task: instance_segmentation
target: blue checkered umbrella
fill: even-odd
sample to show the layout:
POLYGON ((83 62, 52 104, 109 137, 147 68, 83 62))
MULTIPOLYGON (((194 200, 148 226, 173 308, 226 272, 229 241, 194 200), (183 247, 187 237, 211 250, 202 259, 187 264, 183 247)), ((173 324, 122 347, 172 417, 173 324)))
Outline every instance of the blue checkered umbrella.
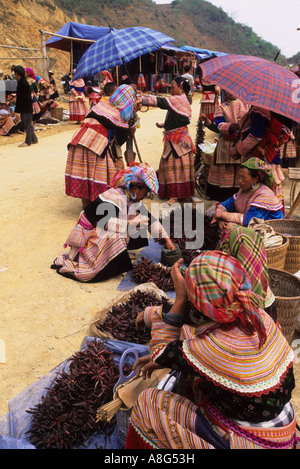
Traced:
POLYGON ((114 29, 91 45, 83 55, 76 69, 74 79, 81 77, 90 76, 112 67, 126 63, 140 56, 158 49, 164 45, 176 40, 158 31, 144 27, 131 27, 118 30, 114 29))

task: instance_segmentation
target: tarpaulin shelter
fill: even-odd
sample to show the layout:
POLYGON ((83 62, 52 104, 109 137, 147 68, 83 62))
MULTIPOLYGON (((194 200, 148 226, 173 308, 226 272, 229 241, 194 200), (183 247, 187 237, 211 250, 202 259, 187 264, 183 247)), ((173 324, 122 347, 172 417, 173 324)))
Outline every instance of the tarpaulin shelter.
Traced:
POLYGON ((70 52, 70 63, 71 69, 75 68, 79 62, 80 59, 89 46, 105 35, 110 31, 110 27, 106 27, 89 25, 73 22, 67 22, 60 30, 55 33, 48 33, 53 35, 46 43, 46 47, 60 50, 70 52))
POLYGON ((185 45, 181 47, 181 49, 192 52, 195 54, 198 59, 199 60, 203 60, 215 57, 219 57, 222 56, 227 55, 226 53, 222 52, 213 51, 190 46, 186 45, 185 45))

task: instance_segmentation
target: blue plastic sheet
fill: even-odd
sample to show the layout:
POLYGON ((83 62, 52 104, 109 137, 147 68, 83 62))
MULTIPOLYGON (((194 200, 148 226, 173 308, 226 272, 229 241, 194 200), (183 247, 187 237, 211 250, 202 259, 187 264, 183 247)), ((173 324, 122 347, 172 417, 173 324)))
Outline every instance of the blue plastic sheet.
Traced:
MULTIPOLYGON (((68 369, 68 364, 69 360, 66 360, 39 380, 9 402, 9 411, 0 420, 0 449, 36 449, 29 441, 26 434, 31 426, 32 415, 26 412, 28 410, 38 404, 41 400, 42 396, 46 394, 46 388, 50 387, 57 373, 68 369)), ((123 447, 118 438, 117 429, 115 428, 112 434, 98 433, 93 435, 80 449, 122 449, 123 447)), ((102 340, 104 342, 114 355, 114 361, 119 366, 123 352, 130 348, 134 348, 140 357, 149 354, 149 349, 147 346, 114 340, 102 340)), ((89 340, 101 340, 93 337, 87 337, 82 342, 81 349, 84 349, 89 340)), ((128 354, 128 363, 133 364, 135 360, 133 354, 128 354)))

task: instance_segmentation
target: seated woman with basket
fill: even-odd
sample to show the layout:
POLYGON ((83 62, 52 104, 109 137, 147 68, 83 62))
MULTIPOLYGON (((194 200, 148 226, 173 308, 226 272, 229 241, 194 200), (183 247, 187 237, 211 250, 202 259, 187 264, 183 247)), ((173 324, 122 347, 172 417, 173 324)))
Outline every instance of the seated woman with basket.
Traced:
POLYGON ((276 196, 273 189, 275 182, 272 172, 271 167, 258 158, 251 158, 241 165, 239 172, 239 183, 240 189, 234 196, 219 204, 216 210, 215 218, 219 223, 220 228, 224 229, 228 223, 232 223, 247 227, 251 219, 254 217, 265 220, 276 219, 283 219, 283 205, 276 196))

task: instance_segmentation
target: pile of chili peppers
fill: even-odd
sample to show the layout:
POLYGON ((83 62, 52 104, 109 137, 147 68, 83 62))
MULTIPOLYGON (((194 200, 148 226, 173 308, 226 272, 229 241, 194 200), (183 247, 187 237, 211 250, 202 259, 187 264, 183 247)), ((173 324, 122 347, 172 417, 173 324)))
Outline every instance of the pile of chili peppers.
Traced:
POLYGON ((144 344, 149 343, 151 337, 150 330, 146 329, 138 331, 135 323, 137 315, 147 307, 152 306, 165 305, 172 306, 168 299, 162 298, 158 298, 156 294, 152 292, 145 292, 138 290, 136 292, 132 292, 127 301, 113 306, 107 315, 104 321, 96 324, 96 327, 102 332, 107 332, 111 334, 114 339, 133 343, 144 344))
POLYGON ((152 282, 159 288, 165 292, 170 291, 174 289, 173 281, 171 277, 171 269, 163 266, 159 264, 153 263, 153 261, 148 258, 141 257, 141 260, 135 262, 132 272, 132 277, 137 284, 152 282))
POLYGON ((113 396, 113 388, 120 375, 119 367, 114 364, 113 354, 102 341, 95 339, 87 343, 86 348, 78 352, 69 359, 69 368, 58 373, 47 393, 42 397, 41 402, 27 412, 33 415, 28 435, 30 442, 38 449, 75 449, 82 445, 96 432, 112 432, 116 423, 96 422, 96 414, 98 408, 112 400, 113 396))

